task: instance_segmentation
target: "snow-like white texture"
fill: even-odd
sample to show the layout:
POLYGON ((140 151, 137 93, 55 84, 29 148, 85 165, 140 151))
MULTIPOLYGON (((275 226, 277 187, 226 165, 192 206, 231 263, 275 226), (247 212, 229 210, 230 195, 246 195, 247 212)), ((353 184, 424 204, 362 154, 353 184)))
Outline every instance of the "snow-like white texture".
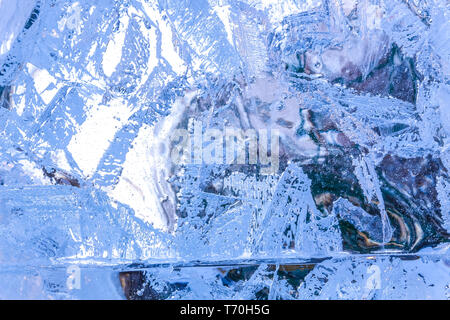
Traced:
POLYGON ((232 23, 230 17, 230 5, 216 5, 218 6, 213 6, 213 9, 222 22, 224 26, 227 36, 228 42, 232 45, 234 44, 233 35, 232 29, 233 29, 232 23))
POLYGON ((128 152, 123 171, 119 181, 110 195, 118 201, 129 205, 135 210, 136 216, 158 228, 164 230, 171 224, 166 219, 162 205, 163 197, 158 189, 158 184, 153 183, 158 179, 153 176, 156 172, 153 168, 158 168, 161 164, 153 161, 152 157, 148 155, 149 149, 157 149, 153 151, 158 154, 158 145, 154 145, 150 142, 155 138, 153 134, 154 130, 148 126, 141 127, 138 135, 133 144, 132 150, 128 152))
MULTIPOLYGON (((187 70, 187 66, 184 60, 180 56, 179 52, 176 51, 181 49, 176 46, 177 40, 177 36, 174 32, 170 23, 160 11, 152 4, 146 2, 142 3, 143 9, 146 15, 152 18, 158 26, 161 33, 161 55, 171 66, 174 72, 179 75, 183 75, 187 70)), ((151 43, 154 47, 153 53, 156 51, 156 38, 152 38, 151 43)))
POLYGON ((170 121, 162 121, 151 127, 146 125, 141 127, 137 136, 133 143, 133 147, 127 155, 119 182, 111 193, 112 197, 123 203, 130 205, 135 211, 136 215, 140 218, 158 228, 164 230, 173 230, 175 219, 175 208, 171 207, 165 207, 165 202, 169 205, 173 205, 175 196, 166 180, 170 174, 173 164, 171 156, 170 139, 185 110, 186 106, 195 92, 193 92, 182 99, 177 99, 172 108, 171 117, 170 121))
POLYGON ((120 61, 122 56, 122 51, 129 21, 128 15, 124 15, 119 21, 119 30, 115 33, 113 38, 109 42, 105 53, 103 57, 102 66, 103 66, 103 70, 108 77, 112 75, 120 61))
POLYGON ((87 103, 88 109, 86 113, 86 120, 83 122, 78 131, 72 138, 67 148, 85 175, 89 177, 93 174, 100 160, 113 140, 115 135, 128 120, 133 111, 125 100, 113 100, 107 105, 100 105, 101 97, 95 97, 87 103))
POLYGON ((0 63, 8 53, 17 37, 22 31, 33 9, 36 4, 36 0, 0 0, 0 10, 1 14, 0 25, 0 63))
POLYGON ((33 79, 35 88, 37 92, 41 97, 45 104, 49 104, 54 97, 62 86, 61 84, 57 82, 55 78, 45 69, 40 69, 30 63, 26 65, 28 72, 33 79))

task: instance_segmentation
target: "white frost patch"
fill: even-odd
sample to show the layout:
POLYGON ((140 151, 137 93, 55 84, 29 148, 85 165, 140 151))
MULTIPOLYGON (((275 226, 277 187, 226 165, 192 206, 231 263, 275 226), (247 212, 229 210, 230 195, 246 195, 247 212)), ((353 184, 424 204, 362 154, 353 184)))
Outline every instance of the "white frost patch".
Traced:
POLYGON ((14 108, 13 108, 19 116, 22 116, 24 110, 26 105, 26 99, 24 93, 26 92, 26 88, 25 85, 18 85, 15 89, 16 101, 12 100, 14 104, 14 108))
POLYGON ((109 42, 105 53, 103 56, 102 64, 103 70, 106 76, 110 77, 112 75, 120 61, 122 56, 122 50, 125 39, 126 33, 128 27, 129 19, 128 15, 124 15, 120 20, 120 29, 109 42))
POLYGON ((49 73, 46 69, 40 69, 28 62, 26 65, 28 72, 32 78, 34 82, 35 89, 42 99, 46 104, 50 103, 53 98, 61 87, 60 83, 58 86, 57 80, 52 76, 49 73))
POLYGON ((31 178, 34 183, 39 184, 48 185, 49 183, 45 178, 43 174, 42 169, 36 165, 37 164, 26 159, 22 159, 18 161, 21 166, 23 171, 26 175, 27 176, 31 178))
POLYGON ((225 5, 223 6, 215 6, 214 5, 213 10, 220 19, 222 22, 225 28, 225 30, 227 34, 227 39, 229 43, 233 46, 234 45, 232 28, 231 29, 230 9, 230 5, 225 5))
MULTIPOLYGON (((158 48, 157 34, 155 28, 147 29, 143 23, 141 22, 139 25, 142 35, 148 40, 150 47, 148 60, 147 64, 147 68, 144 68, 145 72, 142 77, 141 86, 145 84, 150 76, 154 68, 158 66, 159 61, 157 56, 158 48)), ((130 8, 129 13, 130 15, 134 14, 135 15, 140 15, 140 12, 135 11, 134 8, 130 8)))
POLYGON ((144 124, 141 128, 137 137, 133 143, 133 146, 127 154, 123 169, 122 174, 118 183, 114 189, 109 195, 114 199, 122 203, 129 205, 134 210, 137 217, 151 224, 156 228, 163 229, 166 227, 166 222, 160 212, 161 208, 160 199, 158 199, 156 190, 157 186, 153 180, 152 169, 156 164, 149 160, 147 155, 150 141, 152 137, 152 128, 144 124))
POLYGON ((176 221, 175 214, 175 196, 167 180, 170 175, 172 164, 170 154, 170 136, 178 124, 190 99, 195 96, 195 92, 191 92, 184 98, 178 99, 172 108, 170 117, 163 118, 153 126, 143 125, 140 129, 138 135, 134 141, 133 146, 127 154, 120 179, 114 190, 110 191, 109 196, 118 201, 128 205, 134 210, 137 217, 161 230, 172 230, 176 221))
POLYGON ((101 97, 97 96, 95 101, 92 101, 92 107, 87 113, 86 121, 80 126, 78 133, 73 136, 68 146, 68 151, 70 152, 80 168, 86 176, 92 176, 99 162, 116 134, 128 120, 132 113, 132 109, 124 102, 115 100, 108 106, 100 105, 101 97))
MULTIPOLYGON (((171 66, 173 71, 179 75, 185 74, 187 68, 186 64, 177 52, 174 45, 177 42, 172 31, 172 29, 167 19, 163 19, 161 14, 158 9, 151 5, 147 3, 142 3, 142 6, 146 15, 150 18, 157 24, 159 29, 161 33, 161 54, 171 66)), ((151 52, 156 54, 156 49, 157 45, 156 40, 156 34, 151 38, 150 43, 151 47, 151 52)))
POLYGON ((68 161, 65 153, 63 150, 59 149, 59 150, 52 151, 51 154, 52 161, 60 168, 68 172, 72 171, 72 167, 70 165, 68 161))

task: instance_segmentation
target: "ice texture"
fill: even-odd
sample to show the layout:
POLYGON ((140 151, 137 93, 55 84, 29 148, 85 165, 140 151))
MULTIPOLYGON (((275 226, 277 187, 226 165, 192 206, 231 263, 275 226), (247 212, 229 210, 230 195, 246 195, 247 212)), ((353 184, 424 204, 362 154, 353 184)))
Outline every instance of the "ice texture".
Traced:
POLYGON ((450 64, 450 6, 447 1, 259 0, 76 0, 0 0, 0 288, 0 298, 45 299, 318 299, 449 299, 450 181, 450 64), (207 134, 222 135, 232 129, 234 146, 250 147, 257 135, 258 149, 253 163, 250 150, 240 163, 240 148, 230 153, 217 154, 218 138, 206 139, 207 134), (173 134, 181 131, 190 134, 183 144, 174 142, 173 134), (187 144, 193 148, 176 162, 172 156, 187 144))

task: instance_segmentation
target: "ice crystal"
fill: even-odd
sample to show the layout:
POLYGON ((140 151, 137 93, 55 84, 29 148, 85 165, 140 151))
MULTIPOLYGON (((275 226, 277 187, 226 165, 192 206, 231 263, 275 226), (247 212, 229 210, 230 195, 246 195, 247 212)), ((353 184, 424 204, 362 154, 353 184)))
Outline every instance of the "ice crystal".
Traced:
POLYGON ((378 1, 166 0, 26 0, 0 2, 0 246, 1 298, 245 299, 344 299, 449 298, 450 169, 449 4, 444 0, 422 1, 378 1))

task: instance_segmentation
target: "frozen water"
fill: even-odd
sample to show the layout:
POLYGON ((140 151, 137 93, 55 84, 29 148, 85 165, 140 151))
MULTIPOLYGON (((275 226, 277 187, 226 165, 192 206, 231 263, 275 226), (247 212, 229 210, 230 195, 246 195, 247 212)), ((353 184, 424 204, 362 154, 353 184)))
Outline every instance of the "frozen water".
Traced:
POLYGON ((421 1, 217 0, 175 1, 141 0, 82 0, 76 1, 52 0, 0 1, 0 248, 1 298, 49 298, 286 299, 350 299, 449 298, 450 170, 449 3, 444 0, 421 1))

